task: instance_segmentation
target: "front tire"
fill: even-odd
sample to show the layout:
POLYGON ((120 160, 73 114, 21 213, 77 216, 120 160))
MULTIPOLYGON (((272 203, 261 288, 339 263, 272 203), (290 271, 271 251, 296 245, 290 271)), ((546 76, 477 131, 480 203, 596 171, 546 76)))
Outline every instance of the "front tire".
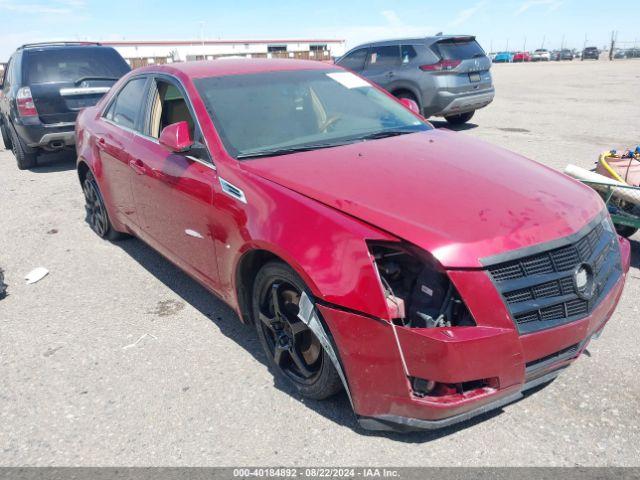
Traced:
POLYGON ((474 116, 475 112, 476 111, 473 111, 469 112, 457 115, 445 116, 446 121, 450 124, 453 125, 461 125, 467 122, 474 116))
POLYGON ((26 170, 37 166, 37 152, 28 152, 15 132, 12 128, 8 128, 9 132, 11 148, 16 159, 17 165, 20 170, 26 170))
POLYGON ((311 330, 298 317, 300 295, 304 292, 311 296, 305 284, 290 266, 275 260, 264 265, 255 278, 252 299, 252 310, 258 336, 265 352, 270 369, 292 386, 304 397, 317 400, 325 399, 339 392, 342 388, 342 382, 329 356, 311 330))
POLYGON ((94 232, 101 238, 109 240, 116 240, 122 238, 123 234, 114 230, 109 218, 107 210, 101 193, 98 185, 92 172, 88 172, 82 184, 82 187, 85 198, 86 221, 94 232))

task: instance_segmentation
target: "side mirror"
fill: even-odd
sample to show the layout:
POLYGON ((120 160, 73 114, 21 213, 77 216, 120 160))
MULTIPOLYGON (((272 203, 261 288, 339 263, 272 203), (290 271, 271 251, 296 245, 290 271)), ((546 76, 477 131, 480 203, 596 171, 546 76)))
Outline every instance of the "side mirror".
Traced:
POLYGON ((177 153, 184 152, 190 149, 194 143, 191 137, 188 123, 185 121, 181 121, 176 123, 168 125, 160 132, 159 143, 169 150, 177 153))
POLYGON ((420 115, 420 110, 418 105, 414 100, 407 98, 400 98, 399 100, 401 104, 410 110, 414 113, 420 115))

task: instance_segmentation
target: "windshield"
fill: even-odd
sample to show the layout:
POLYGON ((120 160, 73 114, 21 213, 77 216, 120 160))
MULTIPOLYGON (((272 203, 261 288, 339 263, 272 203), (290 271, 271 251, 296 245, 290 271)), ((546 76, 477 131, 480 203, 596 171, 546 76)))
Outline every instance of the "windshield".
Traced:
POLYGON ((69 48, 36 50, 25 52, 24 69, 26 76, 26 83, 30 84, 60 82, 69 82, 74 83, 86 78, 98 78, 115 81, 131 69, 118 53, 110 47, 92 47, 86 46, 69 48))
POLYGON ((399 134, 427 130, 431 127, 395 101, 354 74, 338 70, 296 70, 195 79, 195 84, 217 129, 228 152, 236 158, 243 158, 290 153, 297 150, 310 150, 399 134))

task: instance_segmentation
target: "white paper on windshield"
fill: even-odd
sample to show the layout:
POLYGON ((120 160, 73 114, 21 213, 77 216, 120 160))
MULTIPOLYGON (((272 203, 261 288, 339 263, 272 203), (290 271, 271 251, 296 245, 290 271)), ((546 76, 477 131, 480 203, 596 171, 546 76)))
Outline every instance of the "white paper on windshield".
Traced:
POLYGON ((339 83, 349 89, 355 88, 368 87, 372 86, 367 82, 361 78, 349 72, 334 72, 332 73, 327 73, 326 75, 339 83))

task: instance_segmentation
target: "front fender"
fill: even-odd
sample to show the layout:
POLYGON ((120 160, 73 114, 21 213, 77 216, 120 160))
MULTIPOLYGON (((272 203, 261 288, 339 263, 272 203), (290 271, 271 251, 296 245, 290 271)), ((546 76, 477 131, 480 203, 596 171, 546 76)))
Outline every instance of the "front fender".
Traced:
POLYGON ((229 301, 237 308, 239 304, 237 296, 236 272, 243 256, 255 249, 269 252, 286 262, 300 275, 314 295, 325 302, 380 318, 388 318, 386 305, 378 277, 365 241, 369 239, 392 241, 397 239, 358 220, 270 181, 246 172, 241 176, 231 176, 229 172, 224 172, 225 179, 242 189, 246 196, 247 204, 241 203, 222 192, 216 192, 214 200, 218 212, 217 219, 218 225, 214 234, 218 256, 221 285, 229 301))

